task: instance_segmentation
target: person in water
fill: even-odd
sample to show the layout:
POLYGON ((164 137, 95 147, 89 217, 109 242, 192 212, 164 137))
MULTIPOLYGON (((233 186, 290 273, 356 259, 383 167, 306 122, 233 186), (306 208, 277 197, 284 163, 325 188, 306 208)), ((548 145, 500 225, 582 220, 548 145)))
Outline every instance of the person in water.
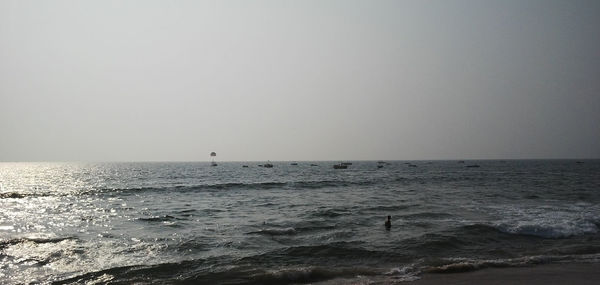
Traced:
POLYGON ((388 230, 392 229, 391 228, 391 216, 388 215, 387 219, 385 223, 385 228, 388 230))

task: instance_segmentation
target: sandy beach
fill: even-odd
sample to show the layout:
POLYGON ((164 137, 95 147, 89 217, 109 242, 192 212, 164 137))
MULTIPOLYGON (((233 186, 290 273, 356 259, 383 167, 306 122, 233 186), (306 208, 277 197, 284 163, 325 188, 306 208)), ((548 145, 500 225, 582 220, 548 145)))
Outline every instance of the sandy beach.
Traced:
POLYGON ((431 273, 422 275, 420 279, 409 284, 417 285, 444 284, 448 285, 463 284, 483 284, 487 285, 498 284, 538 284, 542 285, 555 284, 599 284, 600 280, 600 263, 584 263, 582 264, 572 263, 570 264, 558 264, 542 265, 530 267, 496 268, 492 268, 470 272, 460 273, 431 273))

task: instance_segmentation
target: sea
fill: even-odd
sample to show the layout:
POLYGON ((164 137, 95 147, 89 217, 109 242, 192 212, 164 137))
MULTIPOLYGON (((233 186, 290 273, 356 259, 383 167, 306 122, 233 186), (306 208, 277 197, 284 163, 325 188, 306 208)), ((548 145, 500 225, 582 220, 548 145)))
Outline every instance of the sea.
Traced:
POLYGON ((272 162, 273 168, 261 167, 267 162, 219 162, 216 167, 207 162, 57 163, 0 163, 0 284, 372 284, 409 284, 427 274, 462 272, 494 267, 516 267, 555 263, 600 263, 600 160, 454 160, 450 161, 348 161, 348 169, 333 169, 334 161, 272 162), (391 216, 391 229, 384 226, 387 216, 391 216))

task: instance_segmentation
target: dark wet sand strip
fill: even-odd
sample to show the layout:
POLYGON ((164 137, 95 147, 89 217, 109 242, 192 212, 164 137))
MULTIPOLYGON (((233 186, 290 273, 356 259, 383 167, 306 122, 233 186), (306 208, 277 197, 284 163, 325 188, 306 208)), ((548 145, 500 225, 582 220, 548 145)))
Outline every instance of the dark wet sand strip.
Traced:
POLYGON ((444 284, 448 285, 465 284, 482 284, 486 285, 499 284, 533 284, 531 285, 568 284, 572 285, 579 284, 600 284, 600 263, 584 263, 580 264, 553 264, 528 267, 494 268, 490 268, 471 272, 459 273, 433 273, 423 274, 421 279, 416 281, 407 283, 413 285, 444 284))

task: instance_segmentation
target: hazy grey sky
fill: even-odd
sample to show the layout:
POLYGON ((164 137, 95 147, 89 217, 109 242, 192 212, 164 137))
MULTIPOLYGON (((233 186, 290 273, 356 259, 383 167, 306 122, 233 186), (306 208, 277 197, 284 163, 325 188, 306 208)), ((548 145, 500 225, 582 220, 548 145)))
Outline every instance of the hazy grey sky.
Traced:
POLYGON ((0 161, 93 160, 208 160, 210 151, 218 152, 217 160, 450 159, 491 158, 600 158, 600 1, 504 1, 245 1, 0 1, 0 161))

